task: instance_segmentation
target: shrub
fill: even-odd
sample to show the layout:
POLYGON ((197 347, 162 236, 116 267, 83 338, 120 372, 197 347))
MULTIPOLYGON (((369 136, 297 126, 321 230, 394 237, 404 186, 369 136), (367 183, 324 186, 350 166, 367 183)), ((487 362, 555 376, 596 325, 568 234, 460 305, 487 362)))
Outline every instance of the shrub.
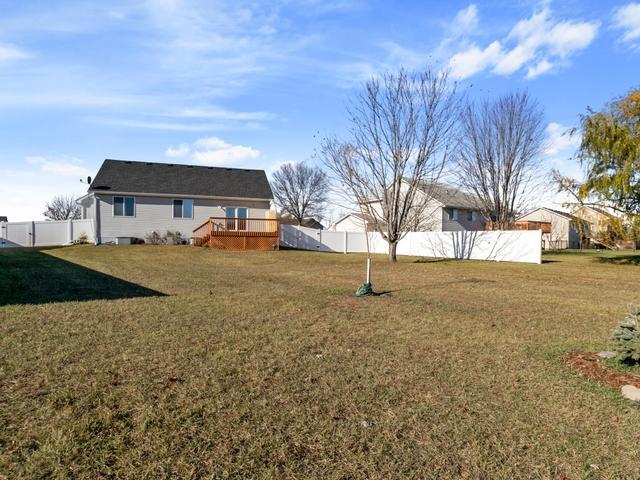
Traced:
POLYGON ((166 234, 166 242, 167 244, 176 245, 183 245, 187 243, 187 239, 185 239, 180 231, 170 231, 168 230, 166 234))
POLYGON ((616 357, 618 361, 628 363, 636 362, 640 361, 640 306, 632 304, 628 304, 628 315, 622 320, 614 331, 613 338, 614 349, 617 355, 616 357))
POLYGON ((154 245, 162 245, 167 243, 167 239, 166 236, 162 236, 159 232, 154 230, 146 235, 145 238, 146 243, 148 243, 154 245))
POLYGON ((89 243, 87 234, 86 233, 82 233, 78 238, 72 242, 74 245, 78 245, 87 244, 89 243))

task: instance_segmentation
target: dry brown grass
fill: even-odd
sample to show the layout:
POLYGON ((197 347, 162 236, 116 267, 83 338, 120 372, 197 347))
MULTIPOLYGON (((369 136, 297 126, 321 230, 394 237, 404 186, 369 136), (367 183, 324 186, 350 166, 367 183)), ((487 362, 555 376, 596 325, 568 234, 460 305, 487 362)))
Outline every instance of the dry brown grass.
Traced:
POLYGON ((290 251, 230 253, 189 247, 97 247, 87 246, 41 251, 0 251, 0 474, 10 478, 324 478, 332 479, 453 478, 640 478, 640 411, 608 388, 583 379, 562 364, 566 351, 602 349, 629 301, 638 301, 639 270, 627 254, 623 265, 600 260, 601 253, 548 255, 543 265, 447 261, 421 262, 408 258, 391 267, 381 257, 374 262, 374 288, 392 292, 376 298, 353 298, 353 293, 363 274, 363 256, 290 251))

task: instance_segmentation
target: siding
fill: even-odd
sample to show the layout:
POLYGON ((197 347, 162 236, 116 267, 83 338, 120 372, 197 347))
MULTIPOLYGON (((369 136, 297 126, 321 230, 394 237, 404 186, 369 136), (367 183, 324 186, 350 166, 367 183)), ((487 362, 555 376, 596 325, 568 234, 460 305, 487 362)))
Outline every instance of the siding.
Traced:
POLYGON ((568 218, 545 209, 539 208, 517 219, 524 221, 551 222, 551 234, 543 234, 544 248, 546 249, 555 247, 558 241, 566 242, 567 248, 580 248, 580 242, 579 235, 572 221, 568 218))
POLYGON ((461 209, 456 209, 458 212, 458 220, 449 220, 449 212, 453 208, 448 207, 441 209, 441 214, 442 222, 441 231, 479 231, 484 230, 486 220, 479 211, 475 211, 475 220, 469 221, 467 217, 469 210, 461 209))
POLYGON ((343 231, 352 232, 362 232, 365 230, 364 221, 360 218, 353 215, 349 215, 342 220, 338 222, 333 225, 331 230, 336 231, 345 232, 343 231))
POLYGON ((193 229, 205 222, 208 217, 219 217, 224 216, 224 211, 219 207, 247 207, 249 218, 264 218, 270 207, 270 201, 222 200, 200 199, 194 199, 193 218, 187 219, 173 218, 173 198, 142 196, 136 196, 135 217, 113 217, 113 195, 98 194, 99 208, 100 242, 107 242, 112 241, 117 237, 132 237, 144 239, 146 235, 155 230, 163 234, 168 230, 179 231, 184 237, 191 238, 193 229))

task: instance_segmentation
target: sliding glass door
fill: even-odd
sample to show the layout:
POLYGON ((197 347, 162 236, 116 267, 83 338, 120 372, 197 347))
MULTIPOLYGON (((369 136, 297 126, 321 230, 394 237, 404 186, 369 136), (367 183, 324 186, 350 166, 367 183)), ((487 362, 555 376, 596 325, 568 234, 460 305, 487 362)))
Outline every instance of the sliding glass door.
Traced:
POLYGON ((237 231, 247 230, 247 225, 248 209, 245 207, 228 207, 225 209, 226 217, 226 229, 229 230, 239 230, 237 231))

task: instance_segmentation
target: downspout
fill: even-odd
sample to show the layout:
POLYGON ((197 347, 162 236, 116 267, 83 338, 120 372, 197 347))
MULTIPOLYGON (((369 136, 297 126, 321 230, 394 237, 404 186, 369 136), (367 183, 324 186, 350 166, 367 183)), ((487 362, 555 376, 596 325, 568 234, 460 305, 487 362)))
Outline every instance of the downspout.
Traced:
POLYGON ((100 198, 96 195, 94 195, 94 240, 95 244, 98 245, 101 243, 100 228, 100 198))

